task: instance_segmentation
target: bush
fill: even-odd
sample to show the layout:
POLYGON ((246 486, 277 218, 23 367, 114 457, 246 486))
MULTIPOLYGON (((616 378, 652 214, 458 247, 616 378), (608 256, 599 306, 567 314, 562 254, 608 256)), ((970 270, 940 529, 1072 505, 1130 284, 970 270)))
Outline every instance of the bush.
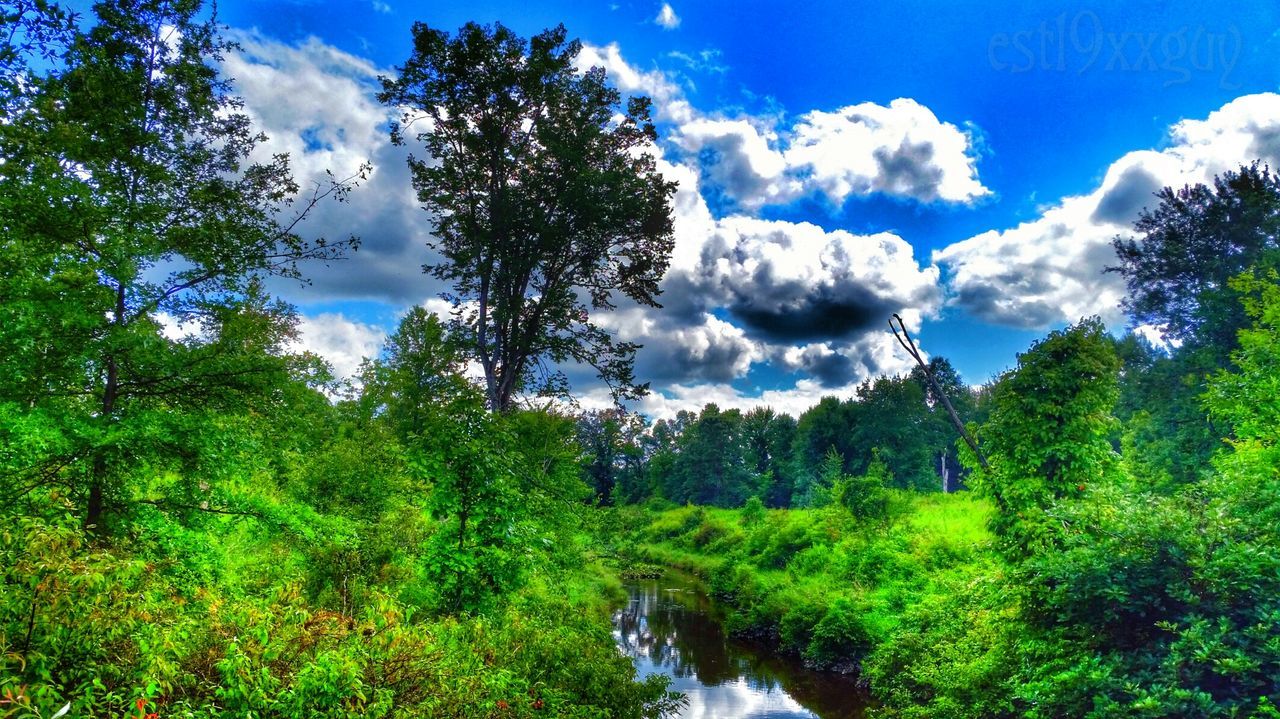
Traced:
POLYGON ((833 668, 841 664, 848 664, 866 651, 870 645, 870 637, 860 620, 865 611, 846 598, 839 598, 830 604, 825 613, 812 630, 810 641, 804 652, 805 660, 818 668, 833 668))

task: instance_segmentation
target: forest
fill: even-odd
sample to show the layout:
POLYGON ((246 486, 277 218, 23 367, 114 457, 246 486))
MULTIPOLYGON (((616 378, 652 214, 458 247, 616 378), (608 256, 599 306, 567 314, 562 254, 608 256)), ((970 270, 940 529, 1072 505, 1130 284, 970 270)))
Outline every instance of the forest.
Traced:
POLYGON ((267 288, 357 252, 360 238, 314 239, 307 215, 360 191, 369 166, 309 188, 294 180, 287 155, 269 155, 217 62, 237 49, 199 0, 103 0, 87 19, 45 0, 0 2, 0 663, 0 717, 676 717, 686 700, 660 674, 641 678, 615 645, 610 622, 625 577, 674 568, 697 576, 728 612, 726 628, 823 671, 850 673, 871 693, 877 717, 1280 717, 1280 175, 1258 162, 1220 174, 1212 184, 1161 189, 1113 249, 1131 323, 1160 327, 1161 344, 1089 317, 1044 335, 1018 355, 1015 366, 980 386, 967 384, 945 357, 932 356, 908 373, 865 380, 852 397, 827 397, 801 414, 706 407, 655 421, 625 408, 650 388, 635 371, 636 348, 591 321, 624 301, 657 306, 672 247, 672 184, 656 171, 649 100, 622 97, 601 70, 575 71, 578 46, 561 26, 525 40, 503 26, 467 25, 454 33, 415 24, 412 56, 382 83, 381 101, 404 112, 386 139, 418 150, 409 167, 413 192, 430 214, 437 262, 424 270, 451 287, 448 317, 415 306, 350 382, 297 344, 299 313, 267 288), (614 390, 615 408, 586 410, 574 397, 568 367, 587 367, 614 390))

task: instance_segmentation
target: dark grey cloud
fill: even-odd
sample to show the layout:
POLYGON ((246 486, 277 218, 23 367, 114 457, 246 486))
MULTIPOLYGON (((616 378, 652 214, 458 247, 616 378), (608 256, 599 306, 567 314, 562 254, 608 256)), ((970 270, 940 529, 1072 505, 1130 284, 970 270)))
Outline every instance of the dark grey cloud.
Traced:
POLYGON ((876 178, 876 189, 887 194, 910 197, 926 201, 938 200, 938 189, 943 179, 943 168, 934 162, 935 149, 932 142, 926 141, 914 143, 905 137, 896 148, 882 147, 874 149, 873 156, 880 172, 876 178))
POLYGON ((728 309, 756 336, 769 342, 792 342, 848 339, 873 327, 879 327, 893 312, 901 309, 901 303, 876 296, 866 288, 854 286, 837 295, 830 287, 817 288, 806 292, 799 300, 783 304, 770 297, 771 291, 782 288, 759 287, 759 295, 746 294, 752 288, 746 288, 728 309))
POLYGON ((998 277, 988 282, 961 285, 952 302, 974 316, 992 323, 1023 329, 1033 329, 1045 327, 1060 318, 1060 311, 1043 300, 1030 300, 1010 301, 1015 295, 1017 283, 1002 283, 998 277))
POLYGON ((695 316, 668 314, 665 310, 629 305, 613 312, 598 314, 594 320, 615 333, 618 338, 642 345, 636 357, 636 375, 644 380, 664 383, 715 382, 728 382, 746 374, 753 362, 762 359, 760 345, 751 339, 739 327, 706 313, 695 316))
POLYGON ((661 285, 662 293, 658 299, 662 307, 661 312, 668 320, 688 325, 699 322, 704 314, 712 305, 714 298, 709 295, 705 286, 689 273, 677 270, 669 271, 661 285))
POLYGON ((1270 165, 1273 170, 1280 169, 1280 127, 1274 126, 1270 126, 1257 129, 1249 150, 1249 154, 1252 159, 1258 159, 1270 165))
POLYGON ((1144 167, 1140 165, 1133 165, 1122 172, 1116 183, 1108 190, 1102 193, 1095 210, 1091 217, 1092 222, 1128 225, 1135 220, 1142 209, 1155 203, 1153 195, 1163 187, 1163 183, 1144 167))
POLYGON ((807 352, 802 355, 798 369, 817 380, 821 386, 828 388, 844 387, 861 379, 870 357, 864 357, 862 362, 856 362, 844 352, 838 351, 828 352, 807 352))

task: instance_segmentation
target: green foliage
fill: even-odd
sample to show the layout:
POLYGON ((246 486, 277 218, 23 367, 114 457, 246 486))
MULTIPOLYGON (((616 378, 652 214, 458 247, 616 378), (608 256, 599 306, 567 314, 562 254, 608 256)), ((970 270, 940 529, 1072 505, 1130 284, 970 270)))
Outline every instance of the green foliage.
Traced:
POLYGON ((1143 238, 1117 238, 1114 243, 1120 264, 1110 269, 1124 276, 1129 292, 1124 305, 1139 323, 1154 324, 1167 336, 1200 347, 1212 347, 1223 361, 1236 344, 1236 332, 1248 324, 1230 280, 1250 268, 1274 262, 1280 235, 1280 178, 1259 161, 1215 177, 1212 186, 1197 184, 1178 189, 1166 187, 1157 194, 1160 203, 1153 209, 1144 209, 1133 228, 1143 238))
POLYGON ((449 415, 435 418, 419 446, 412 448, 408 468, 429 486, 428 509, 439 524, 429 538, 425 553, 424 578, 438 589, 441 607, 447 611, 487 609, 492 601, 519 586, 525 567, 522 555, 529 551, 533 537, 521 504, 515 477, 515 458, 510 449, 512 441, 496 417, 474 402, 454 404, 449 415))
POLYGON ((1211 468, 1209 459, 1218 447, 1224 430, 1206 415, 1199 399, 1204 390, 1207 377, 1220 368, 1212 350, 1188 347, 1176 349, 1172 354, 1151 347, 1146 341, 1130 335, 1116 346, 1122 360, 1120 395, 1115 414, 1125 423, 1121 440, 1126 447, 1124 462, 1132 477, 1144 487, 1167 494, 1205 477, 1211 468))
MULTIPOLYGON (((811 473, 819 471, 830 452, 834 450, 846 459, 853 454, 851 444, 853 425, 851 402, 841 402, 837 397, 825 397, 798 417, 794 453, 799 470, 811 473)), ((792 506, 806 506, 794 502, 792 506)))
MULTIPOLYGON (((1232 282, 1255 325, 1241 333, 1235 371, 1216 374, 1203 401, 1218 421, 1236 429, 1228 444, 1193 482, 1170 485, 1144 481, 1100 481, 1080 495, 1063 494, 1043 505, 1056 527, 1052 542, 1033 545, 1012 567, 987 569, 983 581, 954 586, 947 596, 918 604, 867 663, 869 677, 887 703, 886 716, 1030 716, 1035 717, 1188 716, 1207 717, 1266 716, 1274 711, 1280 665, 1276 624, 1280 569, 1280 474, 1275 446, 1280 414, 1275 411, 1275 379, 1280 362, 1280 295, 1273 278, 1249 275, 1232 282)), ((1100 442, 1107 430, 1100 422, 1093 432, 1100 442)), ((997 387, 994 419, 1002 410, 997 387)))
POLYGON ((299 583, 312 571, 297 554, 252 526, 233 521, 192 533, 156 513, 138 528, 133 545, 110 550, 86 546, 78 520, 66 512, 56 521, 19 517, 0 530, 0 662, 0 694, 6 696, 5 716, 46 716, 70 701, 75 716, 136 716, 137 707, 176 717, 272 716, 281 718, 412 716, 490 717, 504 703, 510 716, 656 716, 677 704, 660 677, 634 684, 631 664, 614 649, 595 578, 581 572, 548 574, 501 609, 487 615, 431 618, 373 586, 358 607, 317 604, 299 583), (264 588, 233 579, 231 554, 248 550, 253 567, 272 555, 264 588), (183 575, 185 566, 207 564, 216 570, 183 575))
POLYGON ((919 719, 1016 716, 1010 686, 1018 658, 1017 643, 1022 627, 1017 621, 1016 605, 1007 600, 1005 583, 997 570, 975 580, 965 575, 946 577, 943 584, 905 610, 899 628, 872 652, 864 664, 865 676, 886 705, 880 713, 885 716, 919 719))
POLYGON ((831 603, 819 621, 812 627, 810 641, 804 652, 805 658, 814 665, 821 667, 829 667, 850 657, 859 656, 870 647, 870 636, 861 621, 866 609, 858 606, 846 598, 838 598, 831 603))
POLYGON ((401 441, 423 433, 435 407, 447 404, 472 392, 471 384, 462 376, 465 355, 457 340, 452 337, 437 317, 418 305, 408 311, 398 326, 396 332, 387 339, 381 358, 364 365, 361 370, 363 388, 359 400, 360 409, 365 416, 381 415, 401 441))
POLYGON ((1246 313, 1255 322, 1251 328, 1240 330, 1238 338, 1239 348, 1232 356, 1234 371, 1220 371, 1213 378, 1204 399, 1205 404, 1211 415, 1231 428, 1233 435, 1229 441, 1237 450, 1236 455, 1267 457, 1275 445, 1280 421, 1280 366, 1280 278, 1274 270, 1262 275, 1255 273, 1244 274, 1232 280, 1231 287, 1241 294, 1246 313))
POLYGON ((797 485, 796 493, 793 497, 793 505, 798 508, 819 508, 827 506, 831 501, 831 488, 841 482, 845 476, 844 472, 845 458, 832 447, 827 452, 819 468, 814 472, 805 474, 797 485))
POLYGON ((888 496, 884 489, 892 484, 893 477, 888 467, 880 458, 878 450, 873 450, 872 459, 865 474, 860 477, 842 476, 833 483, 831 493, 834 503, 844 508, 857 519, 871 519, 883 517, 888 507, 888 496))
POLYGON ((1091 486, 1112 476, 1117 461, 1108 438, 1116 420, 1110 414, 1116 400, 1118 359, 1100 321, 1095 318, 1050 334, 1020 355, 1017 369, 1003 376, 993 389, 991 416, 975 433, 989 463, 989 470, 971 465, 973 486, 994 500, 998 509, 992 525, 1013 557, 1025 556, 1053 543, 1055 522, 1048 514, 1060 499, 1079 496, 1091 486))
MULTIPOLYGON (((264 294, 263 276, 299 277, 298 262, 339 257, 354 244, 304 240, 294 229, 324 197, 344 198, 352 183, 338 180, 301 200, 284 155, 260 164, 248 163, 260 141, 216 66, 231 48, 197 1, 112 0, 95 4, 96 23, 51 34, 49 23, 61 24, 62 11, 19 13, 40 26, 26 37, 46 61, 25 69, 20 99, 0 124, 0 220, 6 231, 0 254, 0 341, 8 350, 0 358, 0 403, 42 434, 39 444, 21 441, 19 471, 5 475, 5 501, 18 501, 33 487, 61 487, 87 525, 106 532, 109 520, 134 504, 145 475, 174 469, 209 484, 225 461, 211 415, 267 411, 278 388, 304 359, 286 357, 285 348, 295 336, 293 310, 264 294), (175 324, 186 334, 174 340, 175 324)), ((190 497, 146 498, 150 501, 188 502, 190 497)))
POLYGON ((342 197, 351 185, 339 180, 299 200, 284 157, 249 165, 258 141, 217 67, 230 47, 196 1, 106 0, 86 30, 47 2, 9 3, 0 78, 0 442, 0 715, 160 717, 657 717, 681 705, 658 676, 640 682, 609 636, 607 606, 621 590, 597 560, 606 556, 633 579, 681 566, 706 578, 732 632, 774 642, 818 668, 864 672, 890 717, 1280 716, 1280 286, 1274 263, 1280 179, 1255 163, 1205 186, 1166 192, 1136 226, 1144 241, 1117 241, 1133 313, 1186 344, 1165 354, 1132 338, 1114 343, 1095 318, 1047 335, 992 387, 970 394, 945 359, 929 366, 962 415, 973 418, 990 466, 972 466, 976 496, 926 494, 955 463, 954 437, 924 372, 865 381, 853 399, 826 398, 795 420, 767 409, 682 412, 645 430, 643 419, 614 410, 571 418, 549 407, 515 411, 517 392, 563 387, 538 371, 545 360, 590 362, 625 397, 644 390, 631 375, 634 348, 589 323, 588 310, 612 308, 614 291, 653 305, 670 250, 670 185, 655 173, 647 100, 622 104, 600 70, 579 73, 561 27, 524 42, 502 26, 467 25, 454 37, 416 25, 414 54, 383 98, 434 120, 419 138, 438 161, 410 160, 416 190, 438 217, 439 278, 455 283, 453 324, 414 308, 340 403, 323 362, 287 351, 296 337, 293 311, 264 292, 263 275, 298 277, 298 261, 339 256, 344 247, 304 241, 294 227, 324 196, 342 197), (487 386, 478 388, 462 374, 470 353, 482 362, 487 386))

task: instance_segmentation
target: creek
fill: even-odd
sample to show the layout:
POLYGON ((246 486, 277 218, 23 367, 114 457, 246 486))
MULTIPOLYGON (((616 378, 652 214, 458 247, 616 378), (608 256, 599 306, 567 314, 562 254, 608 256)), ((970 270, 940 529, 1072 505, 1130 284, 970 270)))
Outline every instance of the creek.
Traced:
POLYGON ((861 719, 869 702, 867 694, 847 675, 809 670, 799 658, 780 655, 759 643, 728 638, 722 626, 723 614, 695 577, 670 570, 657 580, 638 580, 625 584, 629 601, 614 613, 614 637, 621 651, 634 660, 640 678, 659 673, 671 678, 670 689, 683 693, 689 702, 679 719, 861 719))

